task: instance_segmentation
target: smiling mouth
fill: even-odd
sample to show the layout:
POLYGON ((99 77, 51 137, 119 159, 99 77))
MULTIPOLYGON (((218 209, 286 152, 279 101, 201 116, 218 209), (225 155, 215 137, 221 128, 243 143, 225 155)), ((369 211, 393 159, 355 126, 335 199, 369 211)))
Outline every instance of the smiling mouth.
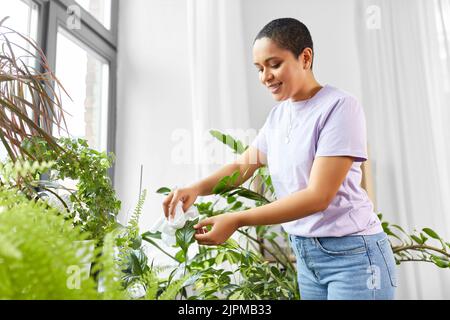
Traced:
POLYGON ((269 90, 273 93, 277 93, 279 92, 282 85, 281 81, 280 83, 278 83, 268 86, 269 90))

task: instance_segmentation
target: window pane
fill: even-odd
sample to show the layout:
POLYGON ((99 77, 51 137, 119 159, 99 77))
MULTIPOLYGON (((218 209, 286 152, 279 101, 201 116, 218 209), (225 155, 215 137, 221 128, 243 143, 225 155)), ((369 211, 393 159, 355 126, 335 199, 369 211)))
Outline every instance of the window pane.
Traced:
MULTIPOLYGON (((71 98, 63 95, 62 100, 63 107, 66 112, 65 118, 69 132, 73 138, 83 138, 87 140, 91 148, 101 151, 107 151, 107 130, 108 108, 109 65, 107 61, 70 35, 65 30, 61 28, 58 30, 57 41, 56 75, 71 98)), ((57 128, 54 128, 54 135, 58 136, 57 128)))
POLYGON ((0 20, 8 16, 10 17, 4 25, 15 30, 16 31, 26 35, 36 41, 37 37, 38 19, 38 7, 33 1, 19 0, 0 0, 0 20))
MULTIPOLYGON (((22 34, 31 38, 35 41, 37 40, 38 20, 38 7, 33 1, 17 0, 0 0, 0 20, 8 16, 10 16, 8 20, 4 22, 3 26, 10 28, 22 34)), ((29 54, 20 48, 21 47, 33 53, 35 51, 20 37, 13 34, 8 34, 8 40, 16 45, 11 46, 16 57, 20 57, 24 63, 30 66, 35 64, 35 61, 29 58, 29 54)), ((7 159, 7 152, 2 143, 0 143, 0 161, 7 159)), ((0 54, 10 56, 9 50, 5 47, 5 52, 2 51, 2 46, 5 42, 3 38, 0 38, 0 54)))
POLYGON ((75 0, 79 4, 87 11, 91 14, 108 29, 112 28, 111 27, 111 0, 75 0))

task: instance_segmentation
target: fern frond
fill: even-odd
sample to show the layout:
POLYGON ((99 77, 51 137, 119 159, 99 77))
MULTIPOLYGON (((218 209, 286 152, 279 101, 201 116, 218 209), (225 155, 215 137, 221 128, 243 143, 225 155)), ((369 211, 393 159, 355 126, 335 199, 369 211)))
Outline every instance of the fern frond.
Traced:
POLYGON ((77 299, 97 299, 98 295, 95 289, 95 284, 92 278, 83 275, 84 266, 89 259, 88 252, 85 242, 87 236, 79 229, 74 227, 54 210, 41 201, 31 201, 14 189, 6 189, 0 186, 0 236, 0 299, 26 300, 31 299, 47 300, 64 299, 70 300, 77 299))
POLYGON ((130 237, 133 238, 137 237, 139 234, 139 219, 142 213, 143 206, 145 202, 147 191, 148 190, 144 189, 141 194, 138 201, 137 205, 129 222, 128 221, 128 226, 130 237))
POLYGON ((145 286, 146 288, 146 292, 145 299, 148 300, 156 300, 159 287, 159 280, 157 276, 157 273, 152 270, 149 270, 143 277, 145 286))
POLYGON ((23 179, 28 178, 29 180, 33 180, 35 175, 39 172, 40 173, 46 172, 54 166, 55 162, 52 161, 48 162, 41 162, 33 161, 35 162, 27 161, 22 159, 18 159, 14 162, 10 161, 6 161, 5 163, 0 162, 0 179, 3 183, 8 186, 15 186, 17 181, 21 178, 23 179))
POLYGON ((157 300, 174 300, 179 292, 184 286, 184 285, 186 281, 192 275, 188 274, 182 278, 172 282, 160 296, 157 300))
POLYGON ((121 285, 120 281, 121 275, 121 271, 117 263, 115 249, 115 240, 116 232, 111 232, 106 235, 103 242, 103 246, 101 254, 97 261, 96 267, 94 268, 94 272, 99 272, 99 290, 102 294, 104 300, 121 300, 127 298, 126 294, 121 285))

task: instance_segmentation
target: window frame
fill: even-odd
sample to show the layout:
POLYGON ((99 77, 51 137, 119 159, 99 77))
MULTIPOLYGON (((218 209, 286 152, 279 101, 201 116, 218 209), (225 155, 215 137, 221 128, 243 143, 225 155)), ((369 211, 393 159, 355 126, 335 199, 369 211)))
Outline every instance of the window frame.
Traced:
MULTIPOLYGON (((112 0, 111 9, 111 29, 109 30, 80 5, 74 0, 31 0, 39 6, 38 29, 38 43, 46 56, 51 69, 55 70, 56 66, 57 42, 58 29, 61 27, 66 32, 105 59, 109 64, 108 104, 107 135, 107 154, 111 152, 115 154, 116 146, 116 133, 117 103, 116 99, 117 85, 117 50, 118 28, 118 11, 119 7, 118 0, 112 0), (81 29, 70 29, 66 27, 66 22, 68 17, 67 8, 73 5, 77 5, 80 9, 81 17, 80 21, 81 25, 81 29)), ((114 180, 115 165, 113 164, 108 173, 113 185, 114 185, 114 180)))

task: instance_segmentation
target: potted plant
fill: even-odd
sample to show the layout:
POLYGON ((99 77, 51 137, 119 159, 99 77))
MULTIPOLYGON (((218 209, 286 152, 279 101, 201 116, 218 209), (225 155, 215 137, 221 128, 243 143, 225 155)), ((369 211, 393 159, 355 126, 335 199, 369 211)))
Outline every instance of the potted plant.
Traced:
MULTIPOLYGON (((296 274, 293 263, 292 254, 281 247, 276 238, 277 234, 273 232, 269 226, 260 226, 256 227, 257 238, 252 236, 249 228, 237 231, 246 238, 254 249, 242 248, 235 240, 229 240, 223 245, 215 247, 200 247, 198 254, 190 258, 186 256, 187 248, 194 243, 192 226, 188 224, 177 232, 177 242, 175 247, 179 249, 178 253, 173 256, 168 253, 160 242, 161 236, 159 232, 147 232, 142 235, 143 239, 168 256, 175 262, 169 278, 174 276, 180 269, 184 269, 191 273, 197 273, 194 285, 194 294, 188 297, 185 291, 180 292, 179 297, 193 299, 299 299, 296 274), (223 268, 223 261, 227 261, 236 268, 223 268), (269 262, 265 253, 273 259, 269 262), (234 277, 238 274, 239 278, 234 277)), ((441 268, 450 268, 450 244, 440 237, 434 230, 427 228, 409 234, 400 226, 383 221, 383 216, 379 214, 384 231, 389 235, 391 246, 395 255, 397 264, 408 262, 430 262, 441 268)), ((227 206, 220 208, 216 208, 218 201, 194 204, 202 216, 207 217, 216 215, 235 210, 246 210, 243 199, 252 200, 257 207, 273 201, 274 195, 270 177, 264 168, 260 168, 250 181, 248 187, 242 186, 234 187, 234 182, 238 179, 239 172, 224 178, 215 187, 214 192, 217 196, 226 200, 227 206), (254 181, 260 181, 255 187, 254 181)), ((232 137, 216 131, 211 131, 212 135, 231 148, 236 153, 242 153, 246 148, 243 144, 232 137)), ((164 187, 159 189, 156 193, 167 194, 171 191, 168 187, 164 187)))
POLYGON ((43 52, 34 41, 4 25, 7 17, 0 21, 0 40, 1 45, 0 65, 0 141, 13 162, 19 157, 27 156, 33 159, 33 155, 26 152, 21 145, 23 140, 30 137, 39 137, 46 141, 51 149, 58 153, 62 151, 51 135, 52 126, 61 130, 67 130, 64 125, 64 114, 59 93, 67 93, 64 89, 50 68, 43 52), (36 62, 32 66, 25 64, 26 59, 36 62), (11 42, 10 38, 19 39, 20 43, 11 42), (27 47, 32 48, 27 51, 27 47))

